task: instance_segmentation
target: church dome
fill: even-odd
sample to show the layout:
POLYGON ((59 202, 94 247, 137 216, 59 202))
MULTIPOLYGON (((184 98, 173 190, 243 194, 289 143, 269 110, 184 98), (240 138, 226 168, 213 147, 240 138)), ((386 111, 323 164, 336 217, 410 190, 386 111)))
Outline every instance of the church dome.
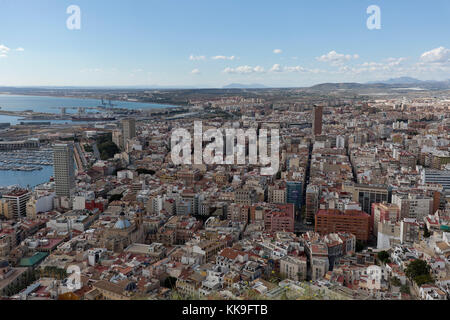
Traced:
POLYGON ((128 220, 123 218, 124 219, 119 219, 114 226, 114 229, 126 229, 130 227, 131 225, 131 224, 128 220))

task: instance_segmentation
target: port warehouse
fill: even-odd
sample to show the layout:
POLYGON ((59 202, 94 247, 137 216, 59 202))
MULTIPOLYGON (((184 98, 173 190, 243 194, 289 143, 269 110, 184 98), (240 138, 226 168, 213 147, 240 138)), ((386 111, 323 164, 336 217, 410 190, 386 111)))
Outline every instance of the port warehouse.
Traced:
POLYGON ((23 140, 21 141, 0 141, 0 151, 10 151, 24 149, 38 149, 39 147, 39 141, 35 140, 23 140))

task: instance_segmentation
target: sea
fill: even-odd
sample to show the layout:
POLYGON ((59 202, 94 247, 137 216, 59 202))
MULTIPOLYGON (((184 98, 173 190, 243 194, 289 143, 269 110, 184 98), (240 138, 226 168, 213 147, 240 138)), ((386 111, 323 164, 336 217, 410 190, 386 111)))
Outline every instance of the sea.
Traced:
MULTIPOLYGON (((19 111, 32 110, 36 112, 55 113, 60 113, 59 107, 95 107, 101 105, 101 100, 93 99, 53 97, 39 96, 29 96, 0 94, 0 106, 1 110, 12 111, 19 111)), ((42 170, 30 172, 24 171, 4 171, 0 170, 0 187, 14 185, 18 185, 25 188, 28 187, 32 188, 43 183, 48 182, 53 173, 53 166, 44 166, 42 170)), ((122 108, 139 110, 176 107, 172 105, 164 105, 158 104, 123 101, 111 101, 116 108, 122 108)), ((19 117, 0 115, 0 123, 9 123, 14 126, 22 121, 27 122, 34 122, 29 120, 23 120, 19 117)), ((62 124, 72 122, 68 120, 51 120, 50 122, 54 124, 62 124)), ((77 109, 66 109, 66 113, 76 113, 77 109)))

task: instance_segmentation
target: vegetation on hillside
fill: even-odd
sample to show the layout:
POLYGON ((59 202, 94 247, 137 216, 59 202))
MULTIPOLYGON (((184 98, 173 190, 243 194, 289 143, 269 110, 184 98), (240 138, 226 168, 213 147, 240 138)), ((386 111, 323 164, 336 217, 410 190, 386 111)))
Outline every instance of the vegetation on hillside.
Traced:
POLYGON ((100 156, 102 160, 107 160, 114 157, 114 155, 120 152, 120 150, 117 145, 113 142, 112 141, 112 136, 111 134, 107 134, 101 136, 97 138, 97 146, 99 150, 100 156))
POLYGON ((417 259, 417 260, 411 261, 408 265, 405 272, 408 278, 415 282, 419 287, 423 285, 424 284, 430 283, 434 283, 434 280, 430 273, 430 267, 425 260, 417 259))

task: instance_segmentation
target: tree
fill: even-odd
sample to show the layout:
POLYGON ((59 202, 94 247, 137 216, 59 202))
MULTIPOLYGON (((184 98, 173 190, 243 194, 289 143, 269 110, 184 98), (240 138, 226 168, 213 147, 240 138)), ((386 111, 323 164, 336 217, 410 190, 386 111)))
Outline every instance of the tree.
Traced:
POLYGON ((430 274, 425 274, 427 275, 421 275, 414 278, 414 280, 419 287, 425 284, 430 283, 434 283, 434 279, 433 278, 430 274))
POLYGON ((116 145, 116 144, 111 141, 108 141, 98 145, 98 147, 101 157, 102 160, 107 160, 111 158, 116 154, 120 152, 119 148, 116 145))
POLYGON ((404 294, 410 294, 410 290, 409 286, 405 284, 406 285, 402 285, 400 288, 400 292, 404 294))
POLYGON ((109 203, 112 203, 114 201, 120 201, 122 199, 122 195, 120 194, 115 194, 111 196, 109 200, 109 203))
POLYGON ((433 278, 430 274, 430 267, 425 260, 418 259, 409 263, 409 264, 406 269, 405 274, 419 286, 420 286, 427 283, 434 282, 433 278))
POLYGON ((378 259, 383 263, 385 263, 389 262, 389 260, 390 256, 388 252, 384 251, 382 251, 377 254, 378 259))
POLYGON ((197 215, 193 215, 191 216, 198 220, 203 222, 204 223, 212 216, 210 215, 203 215, 199 214, 197 215))
POLYGON ((361 252, 365 247, 365 246, 361 240, 357 240, 356 243, 356 252, 361 252))
POLYGON ((163 287, 171 289, 175 288, 176 283, 177 279, 177 278, 169 276, 169 277, 166 278, 163 283, 163 287))
POLYGON ((144 174, 154 175, 155 173, 155 171, 153 170, 151 170, 143 168, 139 168, 136 170, 139 175, 144 174))
POLYGON ((280 300, 289 300, 287 293, 287 292, 288 291, 284 290, 280 298, 280 300))
POLYGON ((391 283, 392 285, 397 287, 401 286, 401 282, 399 278, 395 277, 392 277, 391 279, 391 283))
POLYGON ((430 270, 430 268, 426 261, 419 259, 410 262, 407 267, 405 273, 412 281, 415 277, 427 274, 429 274, 430 270))
POLYGON ((119 148, 117 146, 113 141, 112 143, 112 135, 110 134, 106 134, 108 135, 104 135, 97 138, 97 144, 100 155, 102 160, 107 160, 113 157, 115 154, 120 152, 119 148))

